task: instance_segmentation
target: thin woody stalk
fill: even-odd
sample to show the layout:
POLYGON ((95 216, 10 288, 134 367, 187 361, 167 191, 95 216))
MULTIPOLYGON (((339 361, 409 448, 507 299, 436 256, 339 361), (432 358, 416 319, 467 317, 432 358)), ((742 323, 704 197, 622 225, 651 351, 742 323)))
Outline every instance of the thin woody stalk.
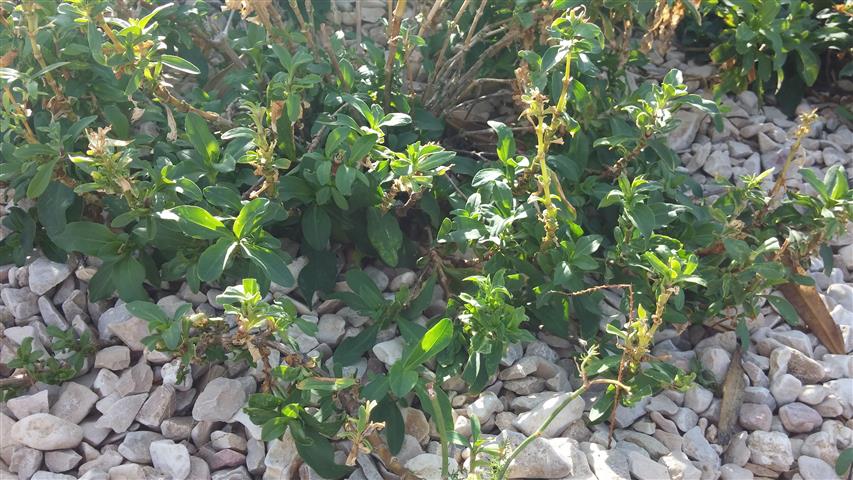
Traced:
MULTIPOLYGON (((506 478, 507 471, 515 458, 534 441, 538 438, 542 436, 545 431, 557 417, 570 403, 588 390, 592 386, 598 384, 603 384, 614 385, 619 389, 630 390, 627 386, 616 380, 604 379, 598 379, 589 381, 585 378, 583 385, 570 394, 560 405, 555 408, 544 422, 539 426, 537 430, 520 443, 503 462, 496 474, 497 479, 502 480, 506 478)), ((581 373, 585 376, 584 367, 582 364, 581 373)))
POLYGON ((218 114, 196 108, 187 102, 174 96, 162 85, 158 84, 154 89, 154 94, 163 102, 171 106, 177 110, 184 113, 192 112, 197 114, 207 121, 215 124, 218 128, 229 129, 233 127, 232 123, 218 114))
POLYGON ((393 12, 388 34, 388 49, 385 70, 384 97, 383 105, 385 110, 389 108, 391 100, 391 90, 393 67, 396 55, 402 21, 405 11, 407 0, 398 0, 395 8, 393 12))
MULTIPOLYGON (((31 44, 33 56, 43 69, 49 67, 44 58, 37 40, 38 22, 38 17, 35 8, 35 4, 33 0, 24 1, 23 9, 27 23, 27 34, 31 44)), ((64 95, 61 89, 55 80, 51 72, 46 72, 44 76, 46 82, 58 99, 65 99, 64 95)))
POLYGON ((16 100, 8 84, 4 85, 4 91, 11 105, 14 105, 16 111, 21 118, 20 122, 24 130, 24 137, 27 142, 31 144, 39 143, 27 120, 26 114, 23 108, 16 100))
POLYGON ((795 141, 789 151, 781 171, 769 194, 769 199, 766 205, 758 214, 756 218, 759 221, 768 213, 774 200, 785 184, 786 176, 791 164, 799 151, 803 139, 807 136, 811 129, 811 125, 818 119, 817 110, 813 110, 803 114, 799 117, 800 124, 795 133, 795 141))
MULTIPOLYGON (((434 72, 428 85, 425 95, 425 98, 430 99, 432 94, 434 83, 438 77, 439 73, 444 65, 445 57, 449 44, 451 36, 449 30, 446 35, 434 67, 434 72)), ((452 22, 450 23, 449 28, 453 28, 457 26, 466 10, 470 0, 464 0, 452 22)))
POLYGON ((125 49, 116 36, 113 30, 105 20, 103 14, 99 13, 95 19, 99 25, 113 45, 118 53, 123 53, 125 49))

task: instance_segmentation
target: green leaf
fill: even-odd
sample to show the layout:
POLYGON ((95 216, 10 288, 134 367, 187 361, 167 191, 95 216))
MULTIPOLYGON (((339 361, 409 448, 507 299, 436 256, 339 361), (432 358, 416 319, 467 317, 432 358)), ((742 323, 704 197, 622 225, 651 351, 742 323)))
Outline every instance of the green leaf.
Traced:
POLYGON ((397 112, 393 112, 386 115, 382 118, 377 127, 391 127, 398 126, 407 125, 411 123, 411 117, 406 114, 397 112))
POLYGON ((379 309, 384 306, 385 300, 381 292, 373 281, 363 270, 357 269, 351 269, 345 274, 347 284, 354 293, 367 305, 374 309, 379 309))
POLYGON ((630 210, 630 215, 632 222, 644 236, 649 237, 657 225, 654 212, 652 209, 645 205, 636 205, 630 210))
POLYGON ((800 75, 808 87, 814 84, 819 74, 820 66, 820 61, 816 54, 811 49, 809 46, 800 43, 796 48, 799 58, 802 64, 802 69, 799 71, 800 75))
POLYGON ((544 72, 548 72, 553 68, 564 60, 570 51, 570 46, 566 43, 561 42, 560 44, 549 47, 541 57, 541 70, 544 72))
POLYGON ((372 411, 371 420, 385 423, 385 427, 382 431, 386 438, 391 453, 396 455, 401 450, 405 435, 405 423, 399 408, 390 397, 385 396, 372 411))
POLYGON ((251 234, 260 226, 264 219, 264 215, 269 205, 269 200, 265 198, 256 198, 243 206, 232 227, 232 231, 238 239, 243 238, 251 234))
POLYGON ((335 175, 335 185, 339 192, 344 195, 351 195, 352 191, 352 185, 356 177, 357 170, 354 168, 343 164, 339 166, 335 175))
POLYGON ((101 224, 90 222, 74 222, 66 225, 61 234, 52 237, 55 243, 67 251, 76 251, 87 255, 96 256, 109 244, 118 240, 118 236, 112 232, 109 228, 101 224))
POLYGON ((376 249, 381 259, 389 266, 396 266, 398 262, 398 253, 402 245, 403 236, 396 218, 393 214, 387 213, 382 213, 379 209, 374 207, 368 210, 367 215, 367 234, 372 246, 376 249))
POLYGON ((391 368, 388 373, 389 385, 392 393, 399 398, 401 398, 408 394, 415 386, 419 377, 416 370, 406 368, 403 363, 398 361, 391 368))
POLYGON ((183 320, 179 318, 172 322, 168 329, 167 329, 161 334, 166 347, 169 350, 175 350, 182 343, 183 325, 183 320))
POLYGON ((351 165, 355 165, 363 159, 372 150, 378 139, 377 134, 367 134, 359 137, 353 144, 350 149, 350 156, 348 162, 351 165))
POLYGON ((297 421, 291 424, 291 432, 300 458, 314 470, 323 478, 334 480, 340 479, 352 473, 353 469, 336 463, 334 459, 334 449, 328 440, 315 431, 308 429, 304 429, 297 421))
POLYGON ((500 122, 494 121, 487 121, 488 125, 495 131, 498 137, 497 152, 499 159, 504 163, 515 155, 516 151, 516 144, 512 130, 506 125, 500 122))
POLYGON ((614 405, 615 395, 609 388, 600 394, 601 395, 598 399, 591 407, 589 414, 589 419, 592 424, 597 423, 609 418, 610 412, 614 405))
POLYGON ((39 221, 45 228, 49 236, 54 237, 63 231, 67 222, 66 213, 68 208, 72 206, 77 198, 72 189, 58 182, 51 182, 45 191, 39 198, 37 204, 37 209, 39 221))
POLYGON ((112 127, 111 132, 119 138, 128 138, 130 134, 130 125, 128 119, 118 106, 114 104, 110 104, 103 107, 103 115, 107 122, 112 127))
POLYGON ((214 185, 203 188, 203 193, 205 198, 209 203, 218 207, 235 211, 240 211, 242 208, 242 204, 240 194, 235 190, 225 186, 214 185))
POLYGON ((103 264, 92 278, 89 285, 90 289, 90 296, 95 300, 105 299, 117 290, 121 298, 126 301, 145 300, 149 298, 142 285, 145 278, 145 270, 139 260, 127 255, 114 262, 108 262, 103 264))
POLYGON ((344 390, 351 387, 357 383, 356 378, 332 378, 334 379, 309 377, 297 383, 297 388, 301 390, 311 390, 327 392, 334 392, 344 390))
POLYGON ((848 448, 841 452, 841 453, 837 459, 835 467, 835 471, 839 476, 843 476, 850 469, 853 464, 853 448, 848 448))
POLYGON ((220 155, 220 148, 217 140, 210 131, 206 122, 203 118, 194 112, 191 112, 186 115, 185 122, 185 127, 188 139, 193 146, 202 156, 206 164, 212 164, 216 162, 220 155))
POLYGON ((98 64, 106 66, 106 59, 104 54, 102 45, 103 43, 103 39, 99 30, 93 21, 89 21, 87 27, 87 40, 92 57, 98 64))
POLYGON ((336 366, 349 366, 359 361, 364 353, 368 351, 375 344, 377 335, 380 329, 380 324, 377 323, 364 330, 354 337, 347 337, 337 347, 333 355, 333 361, 336 366))
POLYGON ((182 58, 172 55, 164 54, 160 56, 160 61, 164 64, 176 70, 186 73, 196 75, 200 73, 200 70, 190 62, 182 58))
POLYGON ((320 250, 326 250, 331 233, 331 220, 325 210, 314 203, 307 208, 302 217, 301 224, 304 238, 313 249, 320 250))
POLYGON ((139 20, 138 24, 140 28, 145 29, 146 27, 160 11, 164 10, 170 7, 174 6, 174 2, 169 2, 159 6, 155 8, 147 15, 139 20))
POLYGON ((189 205, 183 205, 165 211, 161 213, 161 217, 168 220, 176 220, 179 226, 184 233, 194 238, 210 240, 226 237, 230 235, 224 224, 204 209, 200 207, 189 205))
POLYGON ((427 331, 419 343, 415 345, 413 349, 404 362, 405 368, 412 369, 418 366, 432 358, 447 347, 450 343, 453 336, 453 327, 450 319, 444 318, 427 331))
POLYGON ((212 245, 207 248, 200 256, 198 262, 198 275, 200 280, 207 282, 218 279, 224 271, 232 253, 238 244, 227 238, 221 238, 212 245))
POLYGON ((422 285, 421 291, 415 299, 409 301, 408 306, 403 312, 403 316, 407 319, 413 321, 427 309, 432 302, 433 298, 433 294, 437 280, 436 274, 432 274, 422 285))
POLYGON ((831 274, 834 264, 834 256, 831 247, 827 244, 822 244, 819 251, 824 267, 823 272, 827 277, 831 274))
POLYGON ((289 419, 282 417, 274 417, 263 423, 261 436, 263 441, 270 441, 281 438, 285 433, 289 424, 289 419))
POLYGON ((247 256, 260 268, 264 271, 269 279, 279 285, 285 288, 292 287, 295 283, 294 279, 287 265, 287 263, 280 253, 268 248, 257 245, 244 245, 243 248, 247 256))
POLYGON ((799 325, 799 317, 795 309, 785 298, 773 295, 765 296, 771 305, 782 317, 785 321, 791 325, 799 325))
POLYGON ((752 252, 752 251, 747 243, 743 240, 728 238, 724 238, 723 241, 724 248, 727 254, 734 260, 740 263, 747 262, 752 252))
POLYGON ((135 301, 127 303, 126 308, 134 316, 153 323, 162 322, 167 322, 170 320, 159 306, 153 303, 145 301, 135 301))
POLYGON ((28 198, 37 198, 46 190, 52 177, 53 171, 58 161, 58 157, 46 163, 39 165, 33 178, 31 179, 26 192, 28 198))
POLYGON ((621 355, 612 355, 607 357, 592 359, 587 366, 587 375, 594 376, 602 374, 608 371, 615 371, 619 365, 621 359, 621 355))

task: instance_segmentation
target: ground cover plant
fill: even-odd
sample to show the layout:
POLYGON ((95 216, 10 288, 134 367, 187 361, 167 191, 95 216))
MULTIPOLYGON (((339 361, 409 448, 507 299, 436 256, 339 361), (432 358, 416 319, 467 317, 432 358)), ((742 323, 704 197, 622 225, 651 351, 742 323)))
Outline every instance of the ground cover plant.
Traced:
MULTIPOLYGON (((472 450, 468 478, 505 478, 511 461, 528 445, 487 447, 476 426, 470 439, 455 433, 447 381, 456 378, 472 396, 490 386, 510 345, 531 340, 539 330, 568 339, 576 355, 570 395, 555 409, 555 416, 588 389, 599 393, 587 421, 612 421, 616 404, 629 406, 664 389, 685 389, 704 378, 701 364, 685 371, 651 354, 652 338, 666 325, 682 330, 713 317, 737 333, 744 349, 749 343, 749 322, 767 302, 791 325, 806 322, 832 352, 840 335, 815 312, 804 268, 816 254, 832 269, 831 239, 845 232, 853 210, 853 197, 844 168, 831 166, 821 178, 794 162, 815 118, 805 112, 782 167, 719 184, 719 193, 707 196, 666 143, 684 109, 706 114, 722 130, 721 105, 690 90, 678 69, 638 84, 629 69, 645 66, 652 44, 671 40, 679 23, 721 17, 724 23, 709 58, 725 67, 717 91, 782 89, 791 67, 800 75, 801 88, 818 82, 821 56, 849 57, 848 4, 817 13, 805 2, 608 2, 582 7, 581 2, 436 1, 418 15, 406 16, 407 1, 393 2, 384 42, 327 26, 325 3, 255 1, 138 3, 104 0, 38 1, 0 2, 0 159, 0 180, 14 191, 16 203, 3 221, 10 234, 0 242, 0 263, 24 264, 37 250, 56 262, 83 255, 99 263, 87 289, 91 302, 118 297, 149 326, 145 346, 191 365, 244 359, 264 371, 261 392, 251 396, 245 411, 269 441, 290 432, 304 461, 326 479, 348 476, 360 453, 375 453, 397 476, 413 478, 393 456, 402 446, 405 422, 397 407, 415 405, 427 413, 441 438, 444 478, 453 445, 472 450), (300 316, 297 303, 277 293, 294 290, 302 305, 339 301, 370 320, 358 334, 344 339, 327 359, 300 353, 297 338, 317 335, 317 325, 300 316), (224 315, 163 310, 153 302, 160 286, 185 281, 194 292, 218 286, 224 315), (510 88, 502 99, 514 115, 477 124, 455 117, 489 81, 510 88), (401 356, 387 371, 356 377, 354 367, 389 328, 406 340, 401 356), (363 269, 368 260, 421 272, 389 299, 363 269), (353 446, 345 464, 335 464, 330 442, 347 439, 353 446), (622 307, 617 315, 602 322, 604 295, 614 295, 622 307), (446 311, 424 315, 439 296, 448 298, 446 311), (804 178, 808 191, 785 188, 792 175, 804 178), (308 258, 296 269, 295 256, 308 258)), ((86 333, 53 330, 55 358, 24 344, 7 368, 19 370, 4 397, 36 381, 59 383, 77 375, 94 351, 86 333)), ((848 76, 844 66, 826 75, 848 76)))

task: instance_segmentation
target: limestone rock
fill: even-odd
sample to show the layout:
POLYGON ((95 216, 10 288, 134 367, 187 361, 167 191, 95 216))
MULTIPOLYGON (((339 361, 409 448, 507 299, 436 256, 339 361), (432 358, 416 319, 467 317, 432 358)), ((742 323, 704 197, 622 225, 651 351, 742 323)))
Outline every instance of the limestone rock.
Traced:
POLYGON ((83 437, 83 431, 79 426, 66 420, 47 413, 37 413, 21 419, 13 425, 10 432, 12 440, 37 450, 58 450, 78 447, 83 437))
POLYGON ((201 421, 228 421, 245 404, 247 395, 240 381, 221 377, 209 382, 196 400, 192 413, 194 419, 201 421))

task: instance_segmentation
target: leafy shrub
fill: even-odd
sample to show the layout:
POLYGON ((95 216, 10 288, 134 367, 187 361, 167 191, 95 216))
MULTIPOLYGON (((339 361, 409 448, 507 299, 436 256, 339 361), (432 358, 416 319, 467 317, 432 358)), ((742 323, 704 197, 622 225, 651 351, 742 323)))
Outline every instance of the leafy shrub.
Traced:
POLYGON ((812 7, 809 2, 772 0, 768 1, 724 1, 719 4, 716 12, 723 20, 726 26, 721 33, 721 44, 710 53, 713 61, 723 66, 724 74, 720 88, 724 91, 745 89, 752 84, 760 96, 764 93, 765 85, 775 78, 775 89, 779 90, 785 78, 785 67, 790 55, 797 66, 795 70, 805 85, 810 86, 817 80, 821 63, 813 50, 816 39, 813 32, 818 24, 812 17, 812 7))

